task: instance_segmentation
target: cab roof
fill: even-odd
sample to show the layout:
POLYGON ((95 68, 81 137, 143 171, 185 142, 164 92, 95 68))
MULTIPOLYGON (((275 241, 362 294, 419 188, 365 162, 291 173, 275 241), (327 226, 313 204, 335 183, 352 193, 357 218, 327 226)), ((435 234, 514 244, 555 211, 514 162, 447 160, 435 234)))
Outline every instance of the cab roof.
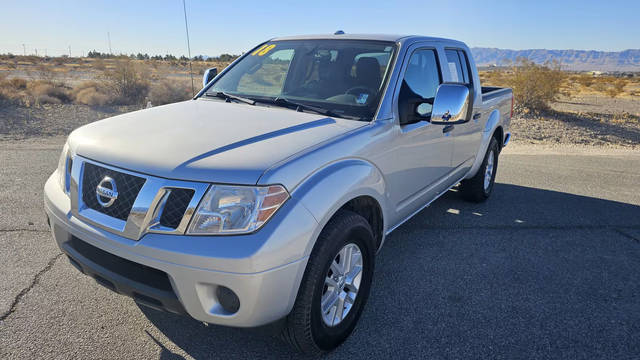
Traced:
POLYGON ((272 41, 293 40, 317 40, 321 39, 336 40, 369 40, 380 41, 403 42, 426 41, 440 41, 456 43, 460 43, 459 41, 450 39, 442 38, 413 35, 383 34, 354 34, 344 33, 342 34, 322 34, 304 35, 280 37, 271 39, 272 41))

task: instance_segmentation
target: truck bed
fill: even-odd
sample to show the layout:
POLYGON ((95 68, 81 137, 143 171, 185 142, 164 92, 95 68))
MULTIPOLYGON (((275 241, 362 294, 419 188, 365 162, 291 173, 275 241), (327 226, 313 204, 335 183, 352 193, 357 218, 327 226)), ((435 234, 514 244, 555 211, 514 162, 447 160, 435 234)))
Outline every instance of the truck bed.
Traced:
POLYGON ((496 87, 487 87, 483 86, 482 88, 481 86, 482 97, 482 101, 484 102, 499 97, 503 95, 510 94, 512 93, 512 89, 508 88, 496 87))

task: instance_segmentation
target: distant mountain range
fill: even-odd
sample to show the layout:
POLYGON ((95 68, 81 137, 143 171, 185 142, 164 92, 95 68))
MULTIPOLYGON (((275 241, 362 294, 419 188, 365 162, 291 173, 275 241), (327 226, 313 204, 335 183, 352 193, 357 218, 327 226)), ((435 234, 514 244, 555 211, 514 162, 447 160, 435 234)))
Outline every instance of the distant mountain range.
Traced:
POLYGON ((481 48, 477 47, 471 49, 477 66, 503 65, 506 60, 514 61, 519 57, 525 57, 539 64, 543 63, 546 61, 558 60, 562 65, 563 69, 569 70, 586 71, 640 71, 640 49, 631 49, 618 52, 610 52, 587 50, 553 50, 539 49, 517 50, 490 48, 481 48))

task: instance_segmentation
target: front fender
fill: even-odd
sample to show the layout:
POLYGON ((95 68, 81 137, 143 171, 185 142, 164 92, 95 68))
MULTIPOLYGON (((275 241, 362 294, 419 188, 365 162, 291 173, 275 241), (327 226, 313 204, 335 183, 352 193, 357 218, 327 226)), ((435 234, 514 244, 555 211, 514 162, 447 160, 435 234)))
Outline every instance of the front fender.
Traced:
MULTIPOLYGON (((344 159, 330 164, 315 172, 304 180, 302 184, 295 189, 291 196, 302 203, 316 219, 319 225, 312 239, 317 239, 321 231, 334 214, 345 204, 355 198, 362 196, 369 196, 375 199, 380 205, 383 215, 383 229, 386 229, 386 223, 384 223, 386 206, 386 186, 384 178, 378 168, 374 165, 362 159, 344 159)), ((315 240, 307 245, 305 255, 309 255, 315 244, 315 240)))

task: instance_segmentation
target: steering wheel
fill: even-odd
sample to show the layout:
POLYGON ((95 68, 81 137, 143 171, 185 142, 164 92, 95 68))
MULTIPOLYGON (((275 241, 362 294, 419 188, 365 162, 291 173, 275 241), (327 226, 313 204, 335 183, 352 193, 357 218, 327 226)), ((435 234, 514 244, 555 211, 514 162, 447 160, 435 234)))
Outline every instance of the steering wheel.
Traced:
POLYGON ((344 93, 356 96, 364 92, 372 96, 375 92, 370 88, 365 86, 356 86, 354 87, 350 88, 344 93))

